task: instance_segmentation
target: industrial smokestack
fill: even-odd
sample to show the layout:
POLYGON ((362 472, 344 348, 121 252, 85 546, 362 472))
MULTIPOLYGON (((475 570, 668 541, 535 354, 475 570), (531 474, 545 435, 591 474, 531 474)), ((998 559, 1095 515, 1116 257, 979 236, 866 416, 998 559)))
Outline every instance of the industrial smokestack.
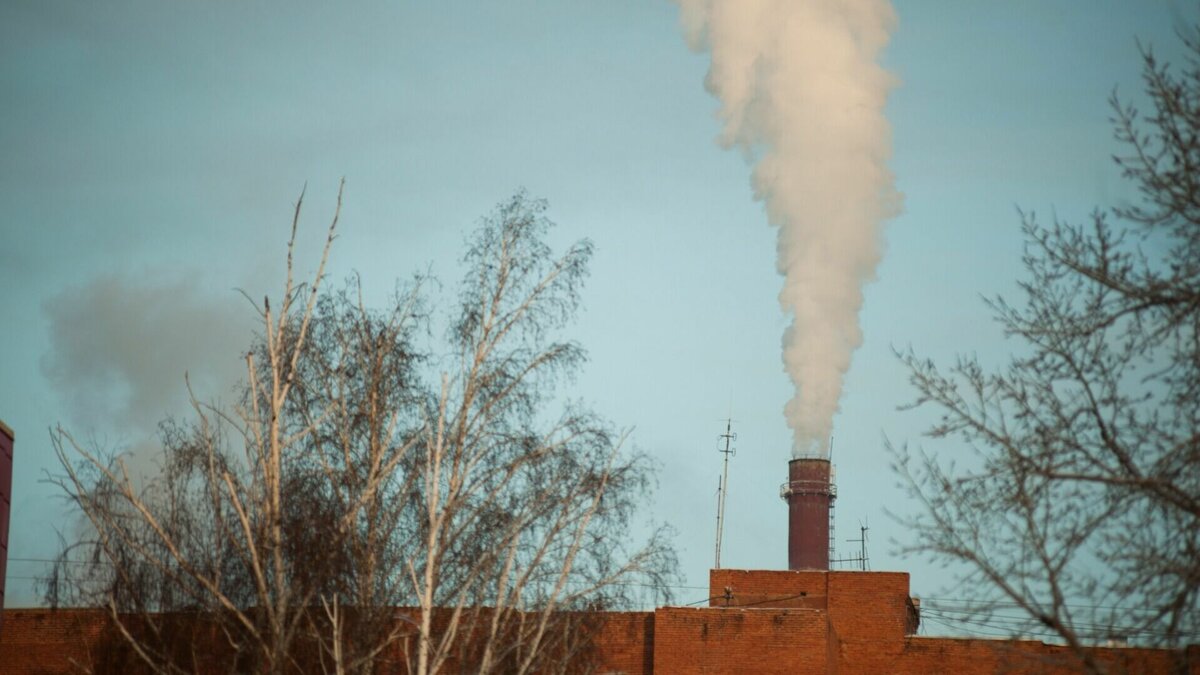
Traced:
POLYGON ((789 511, 788 544, 788 570, 818 569, 829 570, 831 535, 831 516, 833 503, 836 497, 836 489, 831 480, 831 465, 829 460, 816 458, 800 458, 789 461, 789 481, 781 487, 781 497, 788 503, 789 511))

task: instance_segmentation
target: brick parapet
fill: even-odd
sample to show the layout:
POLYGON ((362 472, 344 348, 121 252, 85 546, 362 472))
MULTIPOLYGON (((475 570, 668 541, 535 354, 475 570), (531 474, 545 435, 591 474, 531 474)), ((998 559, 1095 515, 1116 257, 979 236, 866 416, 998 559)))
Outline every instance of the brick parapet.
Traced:
POLYGON ((710 606, 775 608, 788 607, 828 610, 831 624, 842 641, 886 639, 900 641, 908 632, 911 601, 909 597, 909 574, 898 572, 741 570, 718 569, 710 571, 710 606))
POLYGON ((909 598, 909 574, 897 572, 868 572, 838 571, 827 573, 830 620, 843 643, 861 641, 879 641, 900 642, 906 634, 909 598))
MULTIPOLYGON (((1029 640, 928 637, 910 637, 905 640, 903 651, 888 663, 885 670, 898 675, 922 675, 926 673, 1003 673, 1007 675, 1063 675, 1086 672, 1080 660, 1068 647, 1029 640)), ((1150 675, 1170 673, 1200 674, 1200 649, 1194 646, 1183 650, 1171 650, 1131 647, 1091 649, 1091 655, 1109 672, 1125 675, 1150 675)))
POLYGON ((683 675, 706 673, 744 673, 818 675, 829 673, 829 627, 826 611, 809 609, 676 608, 667 607, 655 611, 654 672, 683 675))
MULTIPOLYGON (((1032 675, 1036 673, 1065 674, 1083 672, 1069 648, 1037 641, 905 636, 904 615, 907 610, 908 576, 900 573, 714 570, 710 578, 715 587, 732 586, 734 601, 795 595, 822 606, 664 607, 652 612, 616 612, 579 615, 578 627, 592 636, 590 662, 595 672, 631 675, 710 673, 785 673, 854 675, 940 673, 1032 675)), ((0 635, 0 673, 15 675, 72 673, 98 660, 114 661, 112 634, 107 615, 103 611, 71 609, 57 610, 5 610, 5 630, 0 635)), ((1134 675, 1173 673, 1200 675, 1200 645, 1176 651, 1131 647, 1094 649, 1094 657, 1113 672, 1134 675)), ((188 632, 200 649, 217 638, 200 628, 188 632)), ((394 662, 402 662, 408 641, 397 644, 394 662)), ((440 612, 435 618, 435 630, 446 617, 440 612)))
POLYGON ((719 607, 748 607, 771 608, 790 607, 812 609, 826 609, 828 594, 828 573, 821 571, 753 570, 715 569, 710 571, 710 594, 709 605, 719 607))

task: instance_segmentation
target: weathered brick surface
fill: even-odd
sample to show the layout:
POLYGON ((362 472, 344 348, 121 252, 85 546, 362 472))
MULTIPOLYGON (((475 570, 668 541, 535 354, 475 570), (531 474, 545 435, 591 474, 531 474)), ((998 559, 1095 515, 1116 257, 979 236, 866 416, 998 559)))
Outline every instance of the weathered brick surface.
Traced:
POLYGON ((818 571, 799 571, 710 569, 710 606, 775 608, 782 607, 825 609, 827 605, 828 587, 827 573, 818 571))
MULTIPOLYGON (((1068 674, 1084 672, 1082 664, 1067 648, 1035 641, 984 640, 915 637, 907 639, 900 655, 889 663, 885 671, 902 675, 966 673, 1008 675, 1068 674)), ((1096 660, 1114 674, 1137 675, 1200 672, 1200 661, 1193 661, 1189 672, 1186 653, 1178 651, 1133 648, 1094 649, 1096 660)))
MULTIPOLYGON (((715 596, 730 586, 731 599, 719 598, 710 607, 690 608, 664 607, 652 612, 586 614, 574 625, 594 638, 589 653, 596 672, 632 675, 710 673, 778 673, 855 675, 949 673, 972 675, 1011 674, 1018 675, 1079 673, 1083 669, 1068 649, 1040 642, 905 636, 909 576, 903 573, 714 570, 710 576, 715 596)), ((6 610, 0 638, 0 675, 46 675, 79 671, 72 663, 84 665, 125 658, 113 652, 112 632, 103 613, 86 610, 6 610)), ((1129 648, 1095 649, 1094 656, 1114 674, 1143 675, 1163 673, 1200 675, 1200 645, 1181 651, 1129 648)), ((393 663, 402 663, 405 643, 398 644, 393 663)))
POLYGON ((655 614, 652 612, 607 613, 595 629, 594 652, 596 662, 601 666, 598 670, 603 673, 621 673, 625 675, 650 675, 653 671, 653 660, 655 633, 655 614))
POLYGON ((827 671, 828 675, 837 675, 842 672, 841 663, 841 642, 836 632, 831 627, 826 642, 826 655, 827 671))
MULTIPOLYGON (((827 672, 845 675, 887 673, 1081 673, 1081 665, 1068 649, 1035 641, 1016 641, 905 637, 909 614, 909 576, 905 573, 836 571, 783 571, 711 570, 710 578, 712 606, 807 607, 826 613, 828 630, 824 644, 827 672)), ((1200 675, 1200 647, 1191 647, 1187 652, 1126 648, 1095 650, 1096 659, 1116 673, 1136 674, 1185 672, 1200 675)), ((746 632, 750 642, 730 641, 720 646, 727 659, 743 658, 773 661, 787 657, 768 653, 771 645, 746 632)), ((661 638, 653 645, 656 653, 666 647, 661 638)), ((708 672, 739 672, 736 668, 708 672)))
POLYGON ((904 638, 910 577, 907 573, 885 572, 827 572, 830 620, 843 643, 851 641, 897 641, 904 638))
POLYGON ((5 610, 3 629, 0 633, 0 673, 18 675, 47 675, 55 673, 82 672, 78 666, 90 669, 94 655, 93 645, 97 644, 107 624, 107 616, 100 611, 78 610, 55 611, 36 609, 21 610, 5 610))
POLYGON ((825 611, 805 609, 660 608, 655 613, 654 672, 663 674, 742 673, 816 675, 828 673, 828 623, 825 611))
POLYGON ((828 572, 830 622, 839 639, 839 671, 843 673, 889 673, 895 660, 903 649, 908 595, 908 575, 904 573, 844 572, 828 572))

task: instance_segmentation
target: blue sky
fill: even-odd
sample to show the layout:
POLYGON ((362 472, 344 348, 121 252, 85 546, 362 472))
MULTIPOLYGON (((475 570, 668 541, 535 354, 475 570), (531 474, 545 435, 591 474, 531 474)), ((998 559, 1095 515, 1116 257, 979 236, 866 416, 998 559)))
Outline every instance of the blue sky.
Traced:
MULTIPOLYGON (((719 435, 730 413, 739 436, 732 465, 723 562, 727 567, 780 568, 786 564, 786 510, 777 495, 792 442, 781 411, 792 390, 780 363, 780 336, 787 323, 776 300, 775 236, 751 190, 745 158, 717 147, 716 101, 702 87, 709 57, 688 51, 670 2, 411 2, 99 3, 11 0, 0 7, 0 417, 17 432, 11 557, 48 558, 55 552, 55 528, 70 531, 61 501, 42 478, 56 470, 47 428, 59 423, 113 445, 138 445, 161 416, 181 410, 184 370, 212 389, 235 368, 251 314, 235 287, 261 296, 278 276, 292 203, 308 183, 303 230, 315 250, 341 176, 347 181, 341 236, 334 250, 333 278, 359 271, 371 296, 382 302, 397 279, 428 268, 452 282, 463 238, 478 218, 520 186, 548 200, 558 243, 589 236, 597 248, 582 315, 570 333, 588 348, 591 362, 570 391, 620 426, 634 427, 632 441, 661 462, 660 489, 644 515, 674 524, 687 585, 705 587, 713 549, 719 435)), ((882 438, 918 443, 929 413, 896 411, 913 396, 891 348, 908 348, 944 361, 965 352, 999 364, 1014 350, 991 321, 979 297, 1014 292, 1022 246, 1017 208, 1079 221, 1096 207, 1133 198, 1114 167, 1107 97, 1115 87, 1136 102, 1141 82, 1136 38, 1168 56, 1179 52, 1172 28, 1193 16, 1172 2, 895 2, 899 20, 883 62, 900 80, 888 103, 897 189, 904 194, 903 213, 886 225, 884 257, 861 312, 864 342, 853 360, 834 427, 839 540, 856 536, 859 521, 870 521, 872 568, 912 572, 914 594, 952 594, 938 565, 893 554, 907 534, 884 514, 912 508, 890 472, 882 438)), ((36 603, 27 579, 40 563, 9 560, 8 606, 36 603)), ((949 442, 926 446, 948 456, 962 451, 949 442)), ((705 591, 684 588, 678 601, 699 600, 705 591)))

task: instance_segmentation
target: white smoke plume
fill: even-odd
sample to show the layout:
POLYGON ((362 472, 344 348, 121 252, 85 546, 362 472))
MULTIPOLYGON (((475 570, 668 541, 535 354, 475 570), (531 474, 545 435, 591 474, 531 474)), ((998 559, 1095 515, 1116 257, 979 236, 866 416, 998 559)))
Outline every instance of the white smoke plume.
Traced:
POLYGON ((833 416, 838 409, 843 377, 862 338, 858 319, 864 283, 872 279, 881 254, 881 223, 898 212, 901 200, 886 164, 891 154, 890 130, 884 114, 887 94, 897 81, 876 62, 897 20, 888 0, 677 0, 690 47, 712 53, 706 88, 720 100, 721 145, 741 148, 755 162, 752 179, 756 198, 764 201, 769 222, 778 228, 777 269, 786 278, 778 300, 793 320, 782 339, 784 367, 796 387, 795 397, 785 405, 785 417, 794 434, 793 456, 827 456, 833 416))

